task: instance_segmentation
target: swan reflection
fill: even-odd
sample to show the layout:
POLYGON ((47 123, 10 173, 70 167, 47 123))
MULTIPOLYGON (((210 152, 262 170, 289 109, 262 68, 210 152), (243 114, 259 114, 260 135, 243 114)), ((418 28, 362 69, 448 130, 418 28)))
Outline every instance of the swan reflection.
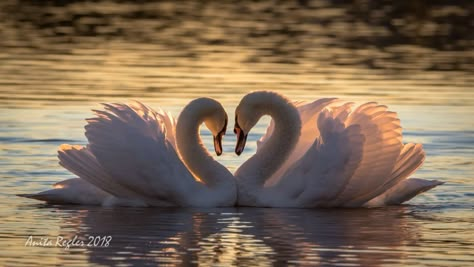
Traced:
MULTIPOLYGON (((98 208, 67 210, 69 218, 65 218, 60 234, 66 237, 77 235, 84 239, 90 236, 113 236, 109 247, 85 247, 78 250, 86 250, 89 263, 114 266, 120 263, 146 266, 167 263, 173 265, 187 263, 204 264, 240 265, 311 264, 355 263, 365 266, 379 266, 388 262, 399 261, 407 256, 402 247, 415 244, 418 238, 415 224, 408 224, 409 208, 403 206, 380 209, 347 209, 325 210, 280 209, 234 208, 208 209, 109 209, 98 208)), ((70 254, 77 250, 72 248, 70 254)))

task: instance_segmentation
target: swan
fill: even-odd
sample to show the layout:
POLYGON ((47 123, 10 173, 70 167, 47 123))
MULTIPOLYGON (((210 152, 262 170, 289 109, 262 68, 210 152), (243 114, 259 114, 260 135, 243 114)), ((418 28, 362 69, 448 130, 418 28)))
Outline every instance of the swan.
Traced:
POLYGON ((243 97, 236 109, 234 131, 237 135, 236 154, 240 155, 244 150, 248 133, 263 115, 269 115, 272 119, 266 133, 257 143, 257 152, 239 167, 234 174, 238 187, 238 205, 247 206, 312 208, 317 207, 369 207, 399 204, 442 183, 435 180, 431 181, 413 178, 407 179, 423 162, 425 154, 420 144, 403 144, 400 123, 396 113, 388 111, 387 107, 373 102, 363 104, 353 109, 353 103, 341 103, 339 99, 330 98, 320 99, 311 103, 301 102, 292 102, 278 93, 267 91, 259 91, 250 93, 243 97))
POLYGON ((153 206, 168 207, 172 206, 191 207, 203 207, 234 206, 236 199, 237 189, 232 173, 214 159, 206 149, 199 135, 199 127, 203 122, 214 136, 214 147, 217 155, 222 154, 222 138, 227 128, 227 115, 220 103, 210 98, 197 98, 184 107, 176 123, 171 115, 161 110, 157 112, 139 102, 128 104, 104 104, 104 110, 94 110, 96 117, 87 119, 86 134, 89 143, 86 147, 67 145, 61 145, 58 152, 59 164, 79 177, 66 180, 56 184, 53 189, 35 194, 25 194, 21 196, 53 203, 67 203, 112 206, 153 206))

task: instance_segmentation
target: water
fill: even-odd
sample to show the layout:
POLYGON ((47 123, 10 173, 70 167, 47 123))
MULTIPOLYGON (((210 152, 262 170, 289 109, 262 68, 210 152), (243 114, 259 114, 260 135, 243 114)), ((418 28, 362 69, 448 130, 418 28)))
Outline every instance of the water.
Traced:
MULTIPOLYGON (((199 263, 205 265, 261 265, 290 264, 294 265, 397 266, 471 266, 474 261, 474 201, 474 108, 473 8, 471 1, 429 5, 420 0, 393 5, 361 1, 307 1, 275 3, 271 1, 193 2, 182 3, 146 1, 140 3, 129 1, 37 1, 17 0, 0 3, 0 210, 0 263, 7 266, 20 265, 114 266, 199 263), (54 183, 73 176, 57 165, 56 150, 61 143, 85 144, 84 121, 101 102, 140 100, 154 107, 161 107, 177 115, 182 107, 194 97, 211 96, 221 101, 232 119, 234 109, 241 97, 250 91, 262 89, 276 90, 296 100, 311 100, 322 97, 335 96, 354 102, 379 101, 399 113, 404 129, 404 142, 423 142, 427 155, 426 161, 415 177, 440 180, 447 183, 420 196, 403 206, 371 209, 302 210, 237 208, 215 209, 147 209, 44 205, 15 195, 48 189, 54 183), (76 236, 87 244, 65 248, 54 245, 58 236, 70 241, 76 236), (108 247, 87 246, 89 236, 112 237, 108 247), (53 246, 25 246, 29 236, 52 239, 53 246)), ((267 118, 250 135, 246 152, 239 158, 232 152, 235 140, 231 133, 225 137, 224 154, 219 160, 233 171, 255 150, 255 142, 264 131, 267 118)), ((205 142, 210 148, 211 139, 207 131, 203 130, 205 142)))

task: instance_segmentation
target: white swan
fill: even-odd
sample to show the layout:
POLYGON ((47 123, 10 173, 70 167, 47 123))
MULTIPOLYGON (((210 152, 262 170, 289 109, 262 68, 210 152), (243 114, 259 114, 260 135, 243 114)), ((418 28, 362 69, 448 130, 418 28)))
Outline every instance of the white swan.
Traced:
POLYGON ((249 206, 282 207, 345 207, 378 206, 401 203, 442 183, 438 181, 430 181, 419 179, 405 179, 421 165, 424 159, 424 152, 420 144, 402 144, 401 128, 396 113, 387 111, 387 107, 373 103, 366 103, 352 110, 352 103, 338 104, 336 99, 321 99, 308 104, 301 102, 294 104, 284 97, 274 92, 260 91, 248 94, 241 101, 236 110, 235 127, 234 131, 237 135, 236 153, 240 155, 243 151, 248 133, 263 115, 271 115, 272 121, 267 132, 258 142, 257 152, 238 169, 234 175, 238 184, 238 205, 249 206))
POLYGON ((138 102, 130 104, 105 104, 105 110, 93 110, 98 117, 87 119, 86 136, 89 142, 87 147, 64 145, 60 147, 58 156, 61 165, 79 177, 63 181, 55 185, 55 189, 33 194, 20 195, 27 197, 54 203, 65 203, 136 206, 197 206, 201 207, 234 206, 236 199, 236 186, 233 176, 227 169, 212 158, 205 148, 199 135, 199 127, 204 122, 214 136, 214 148, 219 156, 222 152, 221 141, 227 126, 227 114, 218 102, 209 98, 200 98, 190 102, 182 111, 176 124, 171 115, 162 111, 157 112, 138 102))

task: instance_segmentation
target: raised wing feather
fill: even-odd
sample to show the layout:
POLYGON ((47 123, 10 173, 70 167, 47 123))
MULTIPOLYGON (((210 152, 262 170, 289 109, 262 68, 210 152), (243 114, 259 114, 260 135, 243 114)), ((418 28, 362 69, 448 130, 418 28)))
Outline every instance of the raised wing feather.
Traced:
POLYGON ((362 158, 362 151, 364 139, 360 132, 360 128, 357 124, 346 127, 344 123, 345 117, 341 115, 350 111, 350 105, 344 105, 332 110, 325 110, 320 113, 317 122, 318 133, 320 132, 321 136, 317 138, 307 151, 304 156, 293 165, 283 176, 277 186, 281 186, 286 193, 291 195, 291 199, 296 199, 295 205, 301 207, 307 207, 326 206, 329 200, 333 199, 342 191, 357 167, 362 158))
POLYGON ((424 161, 425 155, 421 144, 409 144, 405 144, 392 170, 391 175, 388 175, 389 179, 385 179, 385 183, 377 188, 375 188, 371 194, 375 197, 379 195, 384 193, 401 182, 406 179, 420 167, 424 161))
MULTIPOLYGON (((136 101, 132 104, 104 104, 105 111, 95 110, 97 117, 89 119, 86 127, 86 136, 89 142, 88 148, 92 153, 107 175, 108 183, 116 184, 126 189, 128 193, 113 188, 103 189, 119 197, 128 197, 131 192, 146 199, 169 202, 178 205, 187 199, 189 194, 198 183, 179 158, 175 149, 174 134, 174 121, 168 114, 156 112, 136 101)), ((95 184, 102 188, 103 185, 95 184)))
POLYGON ((402 137, 400 123, 395 113, 388 111, 386 106, 378 105, 375 103, 367 103, 360 106, 347 117, 346 125, 359 125, 362 133, 365 139, 363 150, 363 157, 356 171, 340 195, 330 204, 334 206, 359 206, 381 193, 378 189, 391 180, 391 174, 393 169, 402 149, 402 145, 401 141, 402 137))

